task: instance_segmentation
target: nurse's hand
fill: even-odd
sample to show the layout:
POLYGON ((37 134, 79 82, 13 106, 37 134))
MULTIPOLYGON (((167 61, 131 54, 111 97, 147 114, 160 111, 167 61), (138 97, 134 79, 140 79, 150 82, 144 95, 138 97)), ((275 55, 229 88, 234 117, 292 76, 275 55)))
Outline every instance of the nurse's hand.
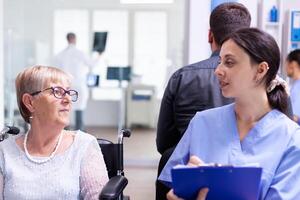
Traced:
MULTIPOLYGON (((199 157, 192 155, 194 156, 191 156, 187 165, 190 166, 200 166, 205 164, 199 157)), ((208 192, 210 190, 207 188, 202 188, 199 192, 197 198, 197 200, 205 200, 208 192)), ((178 196, 175 195, 173 189, 171 189, 167 194, 167 199, 170 200, 183 200, 183 199, 178 197, 178 196)))
MULTIPOLYGON (((208 192, 210 190, 207 188, 202 188, 199 192, 197 198, 197 200, 205 200, 208 192)), ((184 199, 180 198, 174 194, 173 189, 171 189, 167 194, 167 199, 170 200, 182 200, 184 199)))
POLYGON ((192 155, 189 160, 188 164, 186 165, 191 166, 201 166, 206 164, 198 157, 194 155, 192 155))

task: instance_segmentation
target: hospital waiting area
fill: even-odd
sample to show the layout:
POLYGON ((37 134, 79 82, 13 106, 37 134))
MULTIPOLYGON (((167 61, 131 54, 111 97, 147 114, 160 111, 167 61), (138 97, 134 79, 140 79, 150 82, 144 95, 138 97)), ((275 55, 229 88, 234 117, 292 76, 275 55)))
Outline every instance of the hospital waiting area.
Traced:
POLYGON ((174 200, 178 199, 237 200, 300 200, 300 148, 300 0, 46 0, 0 0, 0 93, 0 199, 63 199, 174 200))

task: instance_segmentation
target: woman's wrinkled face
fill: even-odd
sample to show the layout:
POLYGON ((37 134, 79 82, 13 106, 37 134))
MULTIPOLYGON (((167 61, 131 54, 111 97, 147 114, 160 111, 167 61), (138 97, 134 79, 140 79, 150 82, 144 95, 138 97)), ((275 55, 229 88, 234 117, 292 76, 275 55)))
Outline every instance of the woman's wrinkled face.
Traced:
MULTIPOLYGON (((67 94, 66 94, 60 99, 54 96, 53 91, 51 88, 40 93, 36 96, 34 96, 33 102, 34 112, 32 113, 33 119, 33 120, 37 120, 41 122, 42 123, 51 124, 64 127, 68 125, 69 125, 70 119, 70 113, 72 104, 71 97, 67 94)), ((66 90, 70 89, 70 85, 66 82, 59 82, 57 83, 50 83, 47 88, 42 88, 44 89, 52 87, 56 87, 58 86, 63 88, 66 90)))
POLYGON ((229 97, 236 98, 254 89, 256 84, 254 79, 257 69, 257 67, 251 63, 250 56, 240 47, 232 40, 228 40, 221 46, 220 57, 220 63, 216 69, 215 73, 219 80, 220 87, 222 91, 222 93, 225 97, 229 97))

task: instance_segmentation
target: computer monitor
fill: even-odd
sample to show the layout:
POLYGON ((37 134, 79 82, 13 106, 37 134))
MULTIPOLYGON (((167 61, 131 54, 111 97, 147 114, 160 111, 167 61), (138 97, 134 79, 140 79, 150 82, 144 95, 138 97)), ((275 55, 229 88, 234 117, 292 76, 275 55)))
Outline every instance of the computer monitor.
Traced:
POLYGON ((104 52, 105 50, 107 38, 107 34, 109 33, 106 32, 95 32, 94 34, 93 51, 96 51, 100 53, 104 52))
POLYGON ((88 87, 98 87, 99 85, 99 79, 100 79, 99 75, 95 74, 88 74, 87 77, 87 83, 88 87))
POLYGON ((131 77, 131 67, 129 66, 125 67, 115 66, 108 66, 107 71, 107 80, 117 80, 121 81, 123 80, 130 81, 131 77))

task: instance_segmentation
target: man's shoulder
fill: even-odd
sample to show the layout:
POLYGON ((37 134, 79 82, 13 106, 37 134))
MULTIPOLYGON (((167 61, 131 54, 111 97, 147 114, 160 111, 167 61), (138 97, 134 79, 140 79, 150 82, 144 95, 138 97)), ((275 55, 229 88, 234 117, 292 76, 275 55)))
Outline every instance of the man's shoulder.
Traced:
POLYGON ((189 80, 199 77, 205 78, 206 77, 211 77, 210 73, 211 74, 214 73, 216 66, 217 68, 218 62, 218 56, 213 56, 209 58, 195 63, 184 66, 185 67, 180 68, 173 73, 170 79, 170 81, 175 81, 179 80, 184 77, 188 77, 189 80))
POLYGON ((214 68, 212 69, 216 68, 217 64, 218 64, 218 60, 219 60, 218 56, 213 56, 211 57, 206 59, 195 63, 193 63, 189 65, 185 66, 185 67, 189 68, 187 67, 194 68, 214 68))
POLYGON ((214 56, 207 59, 191 64, 185 66, 177 70, 174 74, 175 77, 181 75, 181 74, 190 73, 194 73, 196 71, 209 70, 214 71, 218 64, 218 57, 216 56, 214 56))

